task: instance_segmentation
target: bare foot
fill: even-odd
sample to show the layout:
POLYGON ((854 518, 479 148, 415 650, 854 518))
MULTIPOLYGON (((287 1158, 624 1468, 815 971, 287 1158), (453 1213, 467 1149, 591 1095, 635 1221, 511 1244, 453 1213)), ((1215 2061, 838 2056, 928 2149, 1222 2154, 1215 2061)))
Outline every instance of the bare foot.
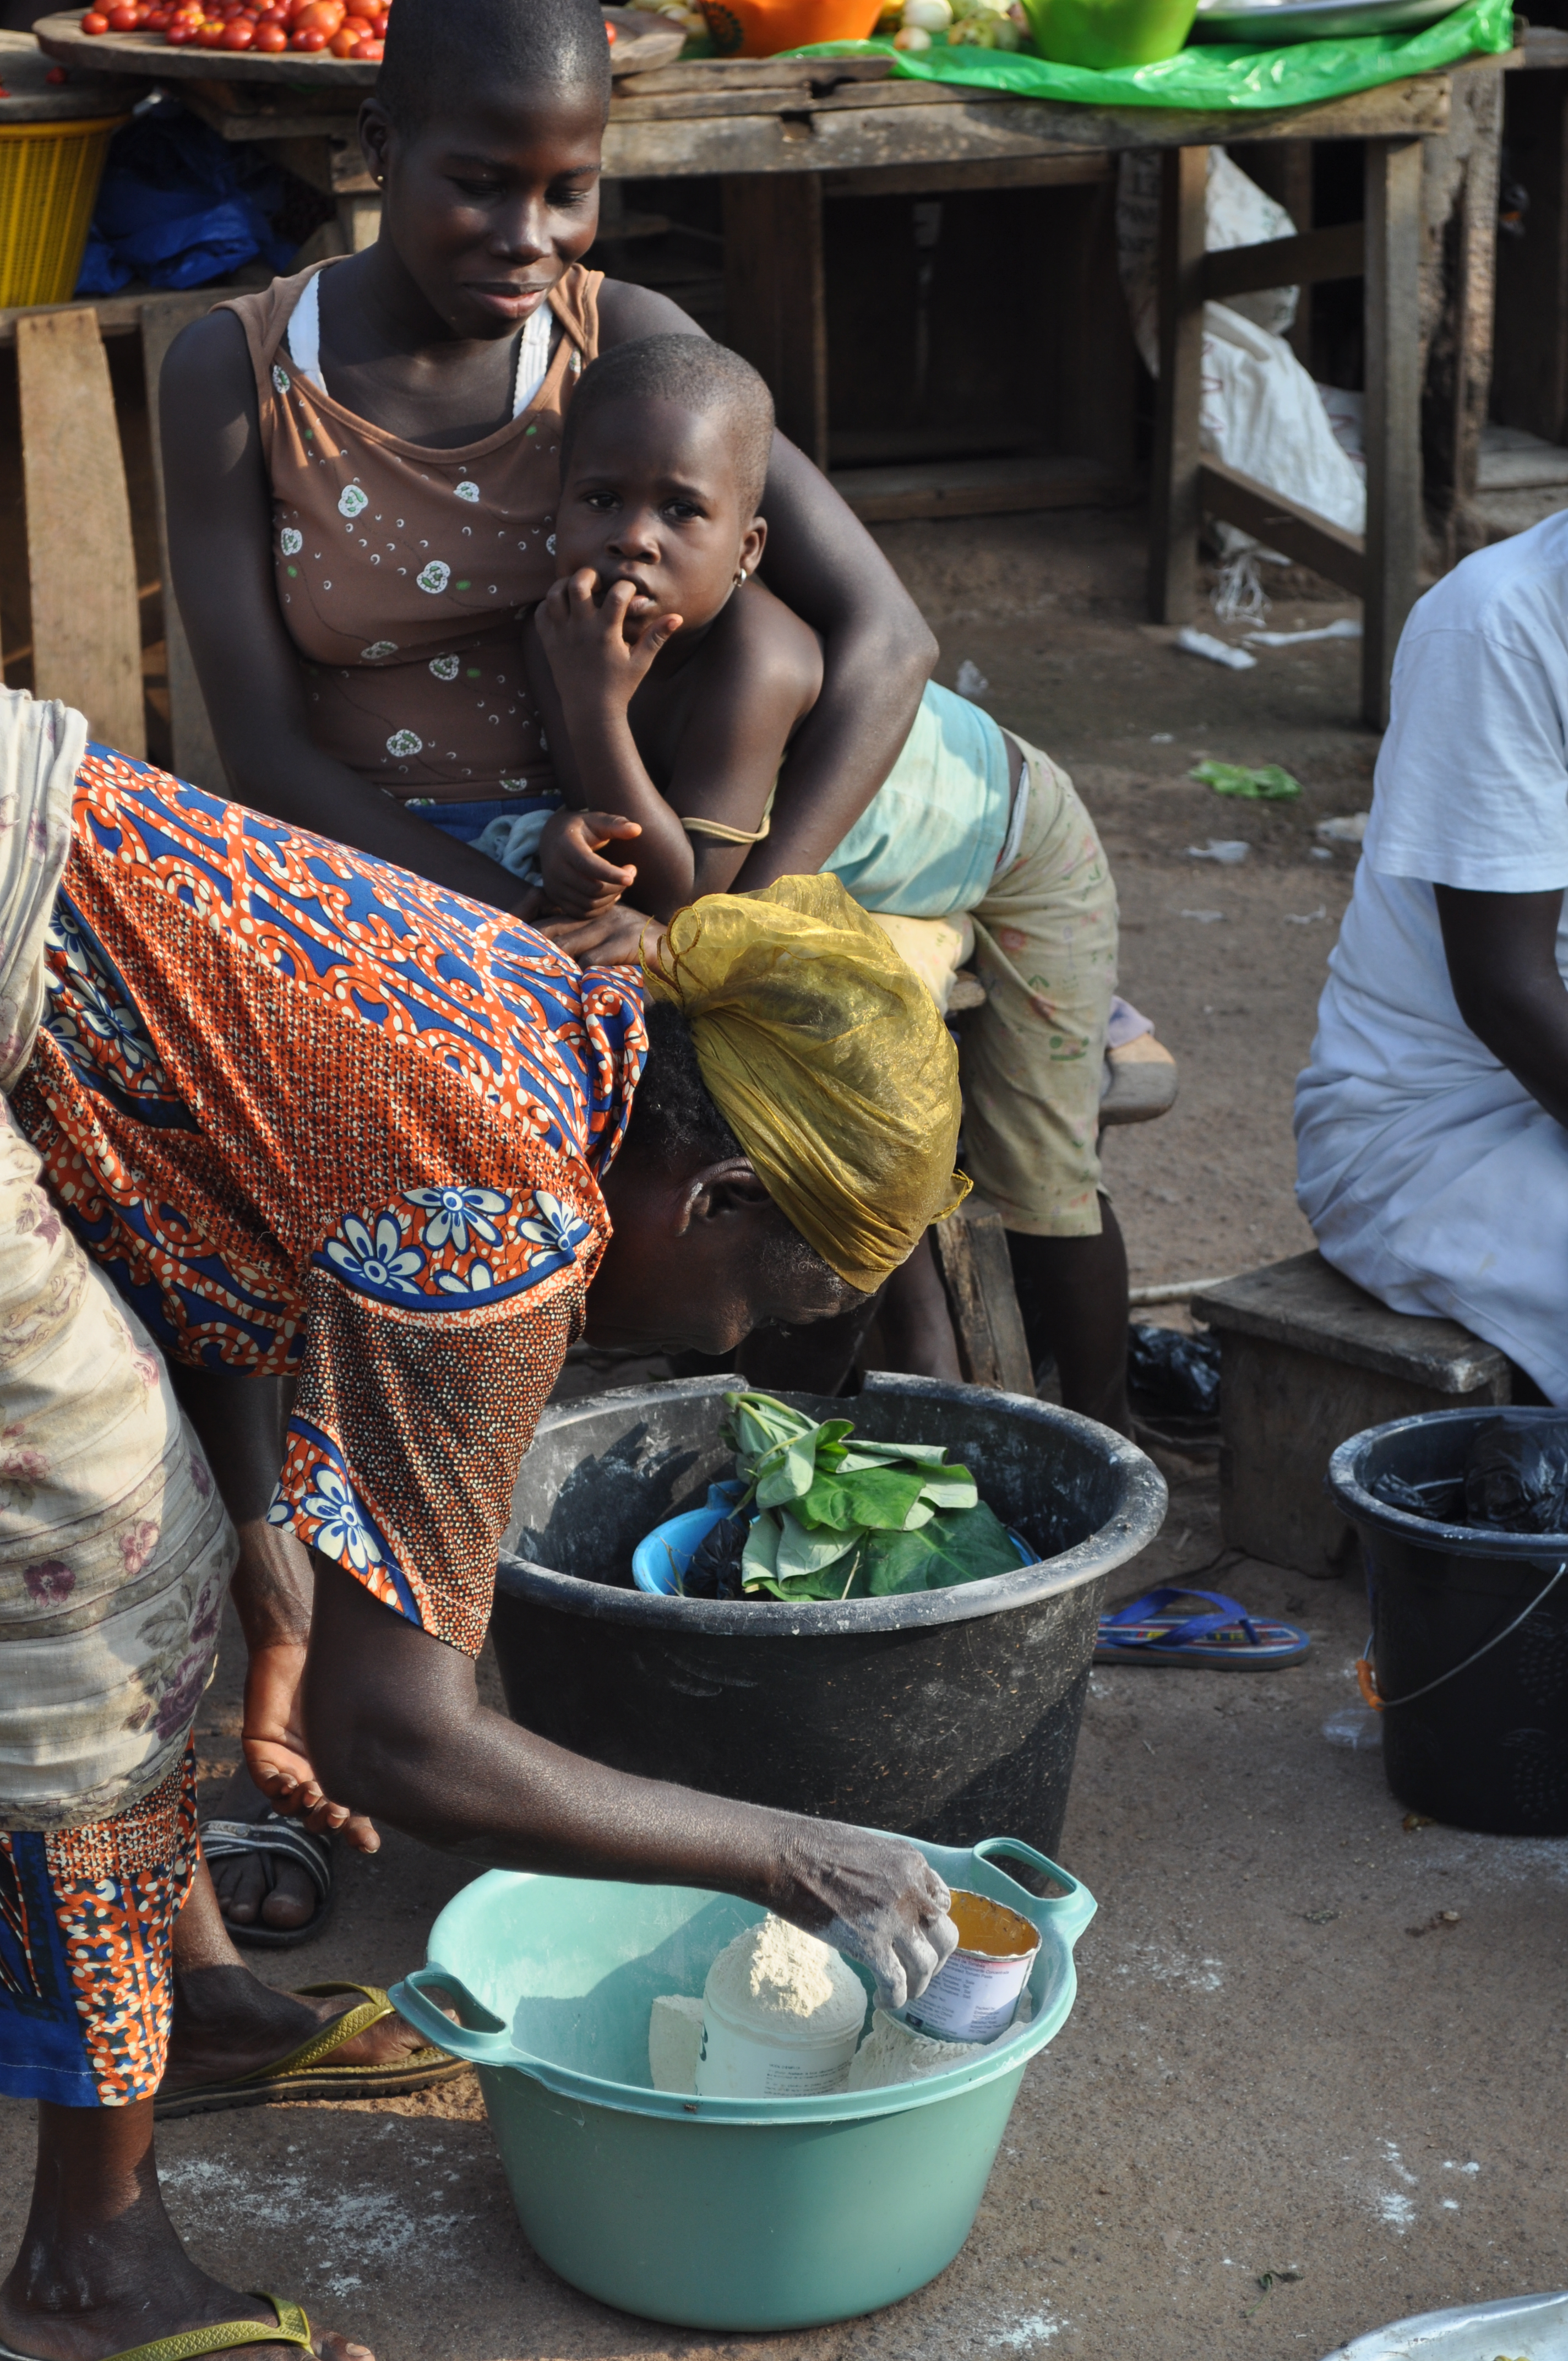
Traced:
MULTIPOLYGON (((184 1906, 175 1923, 172 1949, 173 2012, 168 2059, 159 2094, 170 2097, 195 2085, 237 2079, 276 2064, 319 2030, 360 2004, 360 1993, 308 1996, 276 1990, 250 1972, 235 1949, 219 1910, 213 1880, 204 1863, 199 1866, 184 1906)), ((425 2044, 407 2021, 392 2014, 332 2052, 334 2064, 396 2066, 425 2044)))
MULTIPOLYGON (((138 2289, 123 2301, 70 2312, 39 2309, 13 2300, 9 2287, 0 2293, 0 2338, 29 2361, 99 2361, 162 2337, 236 2320, 271 2323, 276 2318, 270 2308, 195 2270, 188 2262, 181 2278, 192 2281, 180 2289, 138 2289)), ((370 2347, 332 2331, 320 2331, 313 2326, 312 2351, 323 2361, 375 2361, 370 2347)), ((300 2346, 266 2344, 235 2348, 249 2361, 299 2361, 300 2346)))
MULTIPOLYGON (((278 1992, 237 1967, 203 1970, 178 1978, 169 2054, 159 2095, 172 2095, 193 2086, 241 2078, 280 2062, 319 2030, 361 2004, 360 1993, 313 1996, 278 1992)), ((426 2045, 422 2036, 394 2012, 331 2052, 333 2066, 396 2066, 426 2045)))
MULTIPOLYGON (((124 2108, 68 2108, 39 2103, 38 2165, 29 2214, 17 2259, 0 2291, 0 2339, 31 2361, 101 2361, 143 2345, 236 2319, 274 2325, 278 2315, 263 2301, 228 2288, 198 2267, 185 2252, 163 2208, 153 2157, 153 2103, 142 2100, 124 2108)), ((312 2351, 323 2361, 374 2361, 368 2346, 331 2331, 313 2331, 312 2351)), ((269 2342, 238 2348, 254 2361, 296 2361, 301 2348, 269 2342)))
MULTIPOLYGON (((219 1905, 228 1925, 245 1927, 258 1923, 281 1933, 307 1926, 320 1907, 319 1893, 306 1868, 284 1856, 259 1853, 217 1860, 210 1866, 219 1905)), ((243 1763, 234 1773, 216 1810, 210 1817, 250 1823, 261 1821, 271 1807, 268 1798, 255 1786, 243 1763)))

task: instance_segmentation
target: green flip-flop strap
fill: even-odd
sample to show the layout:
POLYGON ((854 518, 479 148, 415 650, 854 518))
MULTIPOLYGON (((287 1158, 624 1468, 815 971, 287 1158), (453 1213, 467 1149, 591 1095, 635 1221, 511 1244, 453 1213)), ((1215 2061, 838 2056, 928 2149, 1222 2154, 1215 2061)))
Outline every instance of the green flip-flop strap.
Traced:
POLYGON ((222 2085, 226 2089, 265 2083, 309 2070, 395 2011, 385 1989, 357 1982, 324 1982, 298 1989, 305 1996, 325 1996, 357 1992, 365 1996, 359 2004, 326 2025, 284 2058, 222 2085))
POLYGON ((185 2331, 131 2348, 111 2357, 111 2361, 195 2361, 195 2357, 269 2345, 292 2345, 309 2353, 314 2350, 308 2318, 298 2305, 265 2291, 250 2290, 260 2300, 272 2304, 276 2316, 275 2327, 260 2322, 240 2320, 185 2331))

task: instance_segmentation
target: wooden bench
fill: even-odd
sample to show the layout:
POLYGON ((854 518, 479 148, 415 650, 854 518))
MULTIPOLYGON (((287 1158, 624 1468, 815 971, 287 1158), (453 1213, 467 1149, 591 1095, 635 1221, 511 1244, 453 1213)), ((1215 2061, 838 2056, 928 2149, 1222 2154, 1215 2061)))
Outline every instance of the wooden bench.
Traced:
POLYGON ((1354 1535, 1327 1495, 1324 1481, 1330 1455, 1341 1442, 1369 1427, 1418 1412, 1509 1402, 1519 1375, 1504 1353, 1450 1321, 1396 1313, 1310 1252, 1216 1285, 1192 1299, 1192 1314, 1214 1331, 1222 1349, 1220 1484, 1223 1535, 1227 1545, 1319 1577, 1334 1576, 1354 1566, 1354 1535))

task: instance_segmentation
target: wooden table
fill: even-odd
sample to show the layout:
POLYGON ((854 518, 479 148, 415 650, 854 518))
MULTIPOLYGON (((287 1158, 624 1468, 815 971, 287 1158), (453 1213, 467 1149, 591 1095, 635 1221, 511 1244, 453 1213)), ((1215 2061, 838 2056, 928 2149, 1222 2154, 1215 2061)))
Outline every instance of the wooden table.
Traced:
MULTIPOLYGON (((1421 142, 1448 128, 1452 77, 1428 74, 1323 105, 1266 115, 1080 106, 891 77, 880 59, 679 62, 617 75, 604 147, 609 180, 718 175, 723 182, 729 335, 770 380, 783 429, 824 467, 828 457, 822 212, 825 195, 1048 185, 1108 175, 1124 149, 1164 149, 1160 383, 1151 499, 1150 611, 1157 621, 1188 620, 1198 606, 1198 531, 1204 511, 1228 519, 1364 599, 1363 713, 1374 727, 1386 722, 1392 653, 1417 589, 1420 504, 1420 264, 1421 142), (1365 286, 1367 527, 1353 536, 1201 454, 1198 427, 1202 302, 1253 288, 1360 276, 1365 286), (1365 223, 1212 256, 1202 251, 1207 147, 1348 139, 1365 148, 1365 223)), ((301 71, 315 60, 216 57, 138 38, 134 71, 162 80, 226 139, 275 143, 281 161, 337 200, 343 245, 356 249, 374 237, 379 204, 358 154, 356 123, 359 89, 375 69, 333 63, 332 84, 301 71)), ((1069 456, 843 472, 835 479, 864 517, 1091 504, 1125 492, 1102 464, 1069 456)), ((74 17, 53 16, 36 28, 50 55, 103 69, 109 44, 82 38, 74 17)), ((134 70, 119 43, 115 66, 134 70)))

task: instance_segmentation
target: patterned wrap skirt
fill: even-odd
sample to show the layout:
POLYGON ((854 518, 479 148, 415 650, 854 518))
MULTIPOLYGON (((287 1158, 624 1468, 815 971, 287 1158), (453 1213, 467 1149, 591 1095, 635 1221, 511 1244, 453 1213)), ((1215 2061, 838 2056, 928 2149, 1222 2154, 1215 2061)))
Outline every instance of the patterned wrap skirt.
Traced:
MULTIPOLYGON (((0 2092, 79 2104, 123 2104, 150 2094, 161 2074, 168 2034, 170 1938, 197 1860, 190 1734, 195 1710, 214 1669, 220 1610, 237 1546, 213 1477, 146 1330, 85 1257, 39 1184, 40 1160, 0 1099, 0 2092)), ((85 743, 85 725, 66 708, 0 693, 0 1091, 10 1086, 27 1058, 42 1005, 41 962, 56 891, 70 848, 71 788, 85 743)))

